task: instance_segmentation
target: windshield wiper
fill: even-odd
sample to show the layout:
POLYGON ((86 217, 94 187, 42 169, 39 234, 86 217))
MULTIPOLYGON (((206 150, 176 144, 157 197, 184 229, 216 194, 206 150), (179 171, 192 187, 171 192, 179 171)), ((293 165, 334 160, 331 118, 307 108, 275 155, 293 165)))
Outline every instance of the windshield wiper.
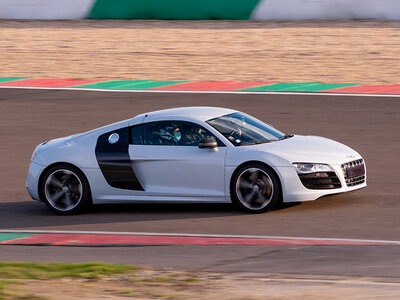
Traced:
POLYGON ((291 134, 287 134, 283 135, 280 139, 279 137, 279 140, 282 140, 293 137, 295 135, 291 134))
POLYGON ((257 141, 244 144, 241 144, 241 146, 254 145, 256 145, 266 143, 270 143, 274 141, 272 140, 267 140, 265 141, 257 141))

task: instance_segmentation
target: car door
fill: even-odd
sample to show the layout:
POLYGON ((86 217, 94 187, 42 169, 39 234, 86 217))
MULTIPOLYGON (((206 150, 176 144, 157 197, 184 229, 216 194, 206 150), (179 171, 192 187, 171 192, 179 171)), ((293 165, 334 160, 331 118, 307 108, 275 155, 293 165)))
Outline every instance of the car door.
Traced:
POLYGON ((201 125, 195 123, 183 121, 156 121, 142 124, 131 128, 131 143, 129 147, 129 153, 133 168, 148 196, 200 197, 219 196, 225 196, 225 164, 226 146, 201 125), (213 149, 207 148, 202 149, 198 147, 200 140, 206 137, 214 137, 218 143, 218 147, 213 149))

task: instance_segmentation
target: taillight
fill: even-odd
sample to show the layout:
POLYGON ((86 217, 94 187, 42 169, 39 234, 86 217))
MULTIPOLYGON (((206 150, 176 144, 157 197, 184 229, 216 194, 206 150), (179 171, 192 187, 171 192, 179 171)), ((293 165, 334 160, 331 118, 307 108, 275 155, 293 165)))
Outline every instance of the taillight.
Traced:
POLYGON ((35 156, 36 156, 36 152, 34 150, 31 156, 31 160, 32 162, 35 156))

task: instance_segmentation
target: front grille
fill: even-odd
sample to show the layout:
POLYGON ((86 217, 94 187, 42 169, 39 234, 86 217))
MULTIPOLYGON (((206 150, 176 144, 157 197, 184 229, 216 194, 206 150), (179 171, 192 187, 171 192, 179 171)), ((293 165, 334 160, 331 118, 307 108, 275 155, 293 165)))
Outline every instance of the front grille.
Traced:
POLYGON ((341 184, 340 181, 335 172, 319 172, 317 173, 303 174, 299 174, 299 177, 304 186, 309 189, 332 189, 341 188, 341 184))
POLYGON ((365 165, 363 159, 360 159, 342 164, 341 166, 345 180, 347 186, 353 186, 361 184, 365 182, 365 165))

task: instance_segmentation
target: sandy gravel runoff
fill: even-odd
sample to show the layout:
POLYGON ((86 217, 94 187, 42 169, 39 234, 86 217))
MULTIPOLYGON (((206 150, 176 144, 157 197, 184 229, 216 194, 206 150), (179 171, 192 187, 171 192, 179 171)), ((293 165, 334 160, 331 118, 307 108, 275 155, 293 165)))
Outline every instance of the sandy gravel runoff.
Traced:
POLYGON ((76 21, 12 21, 0 20, 0 77, 21 76, 44 78, 75 78, 175 80, 223 80, 256 81, 307 82, 381 84, 400 84, 399 74, 400 66, 399 54, 400 46, 400 22, 366 21, 271 22, 249 21, 96 21, 92 20, 76 21))
POLYGON ((311 276, 288 276, 269 274, 261 277, 257 274, 237 274, 205 273, 189 274, 170 270, 166 271, 141 270, 134 276, 121 275, 100 279, 66 278, 47 280, 33 280, 15 281, 9 285, 9 296, 4 299, 70 300, 79 298, 88 299, 189 299, 206 300, 210 299, 231 300, 247 299, 252 300, 315 300, 324 299, 328 300, 345 299, 361 300, 366 299, 399 299, 400 294, 399 289, 400 285, 397 281, 392 282, 378 278, 328 277, 319 278, 311 276))

